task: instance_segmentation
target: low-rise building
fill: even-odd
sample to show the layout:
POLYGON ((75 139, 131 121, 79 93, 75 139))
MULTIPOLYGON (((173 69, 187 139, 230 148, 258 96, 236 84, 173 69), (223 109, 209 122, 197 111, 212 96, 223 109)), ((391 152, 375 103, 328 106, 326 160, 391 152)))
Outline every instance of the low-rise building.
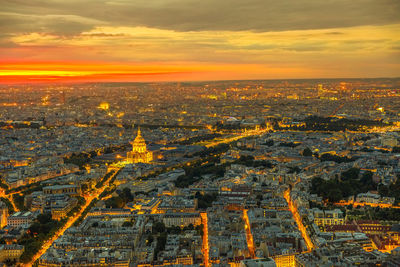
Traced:
POLYGON ((201 224, 201 218, 199 213, 170 213, 164 215, 163 220, 164 224, 168 227, 175 226, 180 226, 182 227, 187 226, 190 224, 197 225, 201 224))
POLYGON ((35 217, 33 213, 29 211, 21 211, 17 212, 8 217, 7 222, 8 225, 12 227, 27 226, 30 224, 31 224, 35 217))
POLYGON ((344 223, 344 219, 343 212, 339 209, 330 210, 326 210, 324 211, 314 207, 313 211, 314 217, 314 221, 318 226, 323 227, 324 227, 328 225, 343 225, 344 223))
POLYGON ((11 260, 19 259, 22 254, 24 250, 24 246, 16 244, 3 244, 1 245, 0 246, 0 262, 2 262, 8 259, 11 260))
POLYGON ((80 195, 81 191, 81 189, 79 185, 71 185, 67 184, 69 185, 59 185, 47 186, 43 188, 43 192, 45 195, 54 194, 65 194, 69 195, 74 196, 80 195))

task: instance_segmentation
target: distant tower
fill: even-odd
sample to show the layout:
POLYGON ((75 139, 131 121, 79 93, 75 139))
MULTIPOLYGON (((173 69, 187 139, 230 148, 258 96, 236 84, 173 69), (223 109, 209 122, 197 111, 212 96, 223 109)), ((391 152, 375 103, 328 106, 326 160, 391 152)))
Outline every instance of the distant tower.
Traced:
POLYGON ((66 97, 66 96, 64 89, 61 93, 61 100, 60 98, 62 105, 65 105, 66 97))
POLYGON ((141 134, 140 128, 138 128, 137 135, 134 141, 132 143, 131 141, 132 147, 132 151, 128 152, 127 155, 127 161, 130 163, 148 163, 152 161, 153 159, 153 154, 152 152, 147 150, 146 142, 145 141, 141 134))
POLYGON ((323 94, 324 88, 323 90, 323 85, 322 84, 318 84, 318 96, 321 96, 323 94))

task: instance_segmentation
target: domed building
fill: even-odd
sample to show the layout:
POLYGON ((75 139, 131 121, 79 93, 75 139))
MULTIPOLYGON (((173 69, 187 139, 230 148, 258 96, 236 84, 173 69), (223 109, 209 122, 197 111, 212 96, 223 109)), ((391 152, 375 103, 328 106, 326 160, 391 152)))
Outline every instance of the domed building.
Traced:
POLYGON ((132 143, 131 141, 132 147, 132 151, 127 152, 127 161, 130 163, 150 163, 153 159, 153 154, 152 152, 147 150, 146 142, 145 141, 141 134, 140 128, 139 128, 135 139, 132 143))

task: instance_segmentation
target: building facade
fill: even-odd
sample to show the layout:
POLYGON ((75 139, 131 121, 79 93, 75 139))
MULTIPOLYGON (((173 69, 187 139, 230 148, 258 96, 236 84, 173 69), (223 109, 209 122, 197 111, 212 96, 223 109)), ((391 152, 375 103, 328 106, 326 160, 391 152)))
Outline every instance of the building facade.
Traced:
POLYGON ((132 146, 132 151, 127 152, 127 162, 132 163, 150 163, 153 159, 153 154, 152 152, 147 150, 145 139, 141 136, 141 132, 139 127, 135 141, 131 142, 132 146))

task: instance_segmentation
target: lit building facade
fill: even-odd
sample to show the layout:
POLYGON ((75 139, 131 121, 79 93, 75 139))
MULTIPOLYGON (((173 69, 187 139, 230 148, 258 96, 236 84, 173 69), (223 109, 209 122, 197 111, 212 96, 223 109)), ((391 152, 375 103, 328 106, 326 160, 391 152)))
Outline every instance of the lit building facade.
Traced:
POLYGON ((188 224, 193 224, 194 226, 202 224, 201 223, 201 218, 199 213, 185 213, 181 212, 183 213, 172 213, 166 214, 163 218, 163 223, 164 223, 166 227, 178 226, 183 227, 190 225, 188 224))
POLYGON ((295 267, 295 254, 284 254, 280 255, 276 255, 272 257, 275 262, 276 266, 279 267, 295 267))
POLYGON ((2 262, 8 259, 11 260, 18 260, 22 254, 24 250, 24 246, 16 244, 2 244, 4 245, 0 245, 0 261, 2 261, 2 262))
POLYGON ((130 163, 150 163, 153 159, 153 154, 152 152, 147 150, 147 148, 146 143, 144 139, 141 135, 140 129, 138 129, 138 132, 136 137, 134 141, 132 143, 131 141, 132 147, 132 151, 127 152, 127 161, 130 163))
POLYGON ((325 211, 315 208, 313 210, 314 216, 314 220, 315 224, 321 227, 324 227, 330 225, 343 225, 345 221, 342 211, 338 209, 330 210, 325 210, 325 211))
POLYGON ((32 212, 26 211, 28 212, 24 212, 18 211, 20 212, 17 212, 8 217, 7 221, 7 225, 8 225, 12 227, 18 227, 22 225, 30 225, 34 219, 34 215, 32 212))

